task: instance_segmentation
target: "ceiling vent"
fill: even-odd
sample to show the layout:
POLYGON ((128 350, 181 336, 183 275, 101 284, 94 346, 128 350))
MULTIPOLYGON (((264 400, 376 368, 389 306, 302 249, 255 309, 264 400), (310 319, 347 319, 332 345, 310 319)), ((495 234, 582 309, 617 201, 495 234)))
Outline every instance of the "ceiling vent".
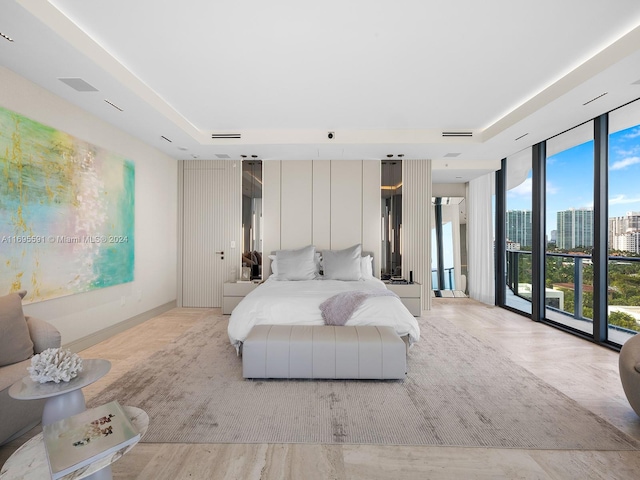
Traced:
POLYGON ((445 137, 472 137, 473 133, 472 132, 454 131, 445 131, 447 132, 442 132, 442 136, 445 137))
POLYGON ((228 159, 231 157, 227 154, 215 154, 215 156, 219 159, 228 159))
POLYGON ((239 133, 213 133, 211 136, 212 139, 239 139, 241 138, 241 134, 239 133))
POLYGON ((457 157, 462 153, 458 152, 452 152, 445 154, 444 157, 449 158, 453 158, 457 157))
POLYGON ((87 82, 80 78, 57 78, 59 80, 75 90, 79 92, 95 92, 99 90, 97 89, 87 82))
POLYGON ((607 95, 608 92, 605 92, 591 99, 584 103, 583 102, 583 106, 585 106, 590 103, 593 102, 598 99, 606 95, 607 95))

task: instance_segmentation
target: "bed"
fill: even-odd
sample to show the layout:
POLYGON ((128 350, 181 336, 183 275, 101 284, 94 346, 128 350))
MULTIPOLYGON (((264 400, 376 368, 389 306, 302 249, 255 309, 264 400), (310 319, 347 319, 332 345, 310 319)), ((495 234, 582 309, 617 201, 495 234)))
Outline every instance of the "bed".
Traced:
POLYGON ((372 276, 372 260, 370 255, 362 256, 360 244, 348 249, 336 251, 315 252, 315 248, 311 246, 299 250, 277 252, 272 258, 272 269, 276 273, 247 295, 234 309, 229 320, 228 333, 231 343, 240 354, 243 342, 256 325, 326 325, 320 308, 321 304, 332 297, 348 291, 371 292, 350 316, 345 325, 352 326, 387 326, 393 328, 397 335, 404 338, 409 346, 420 339, 420 328, 415 318, 395 295, 376 296, 376 292, 386 291, 385 283, 372 276))

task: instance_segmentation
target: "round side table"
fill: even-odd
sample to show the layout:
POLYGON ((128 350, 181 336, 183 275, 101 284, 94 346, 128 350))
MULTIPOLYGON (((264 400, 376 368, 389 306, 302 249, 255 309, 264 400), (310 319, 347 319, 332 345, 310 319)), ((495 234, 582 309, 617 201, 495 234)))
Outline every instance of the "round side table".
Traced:
POLYGON ((28 376, 24 377, 11 386, 8 393, 13 398, 19 400, 47 399, 43 410, 42 425, 47 425, 64 418, 80 413, 86 409, 84 396, 81 389, 98 380, 108 373, 112 365, 108 360, 100 359, 83 359, 83 369, 77 376, 68 382, 53 383, 55 382, 39 383, 34 381, 28 376))
MULTIPOLYGON (((47 456, 42 433, 39 433, 15 451, 0 470, 0 480, 39 480, 51 478, 47 456)), ((111 478, 110 464, 116 461, 129 451, 138 442, 136 442, 108 456, 98 460, 61 478, 63 480, 94 479, 111 478)), ((125 405, 124 410, 130 418, 134 426, 140 433, 140 439, 146 433, 149 423, 149 417, 142 409, 125 405)))

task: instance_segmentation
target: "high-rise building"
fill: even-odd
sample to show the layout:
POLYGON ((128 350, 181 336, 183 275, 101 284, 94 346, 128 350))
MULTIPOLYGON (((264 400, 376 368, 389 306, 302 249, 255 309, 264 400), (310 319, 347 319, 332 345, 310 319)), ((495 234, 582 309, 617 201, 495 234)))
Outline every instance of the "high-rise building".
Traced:
POLYGON ((635 253, 640 253, 640 212, 627 212, 625 216, 609 218, 609 249, 624 251, 635 253))
POLYGON ((567 250, 579 247, 589 247, 593 246, 593 210, 590 208, 583 208, 575 209, 571 209, 557 212, 557 248, 567 250))
POLYGON ((532 245, 532 212, 529 210, 510 210, 506 212, 506 228, 507 240, 511 242, 520 244, 521 247, 532 245))

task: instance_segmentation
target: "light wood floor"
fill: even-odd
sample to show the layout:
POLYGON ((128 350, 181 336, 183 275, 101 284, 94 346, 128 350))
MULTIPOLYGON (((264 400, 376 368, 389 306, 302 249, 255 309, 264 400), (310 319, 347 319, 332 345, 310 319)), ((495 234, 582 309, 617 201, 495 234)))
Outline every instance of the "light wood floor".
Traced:
MULTIPOLYGON (((517 479, 635 479, 640 478, 640 452, 616 451, 578 451, 394 446, 269 444, 154 444, 142 443, 113 465, 114 479, 237 479, 241 480, 304 479, 517 479)), ((626 401, 618 376, 617 353, 504 310, 461 298, 433 298, 433 309, 424 315, 436 321, 444 317, 483 341, 499 349, 516 362, 631 436, 640 440, 640 421, 626 401)), ((99 382, 83 389, 88 400, 110 382, 178 336, 203 317, 207 311, 200 309, 176 309, 81 352, 83 358, 106 358, 112 362, 111 372, 99 382)), ((0 465, 25 441, 38 432, 37 428, 28 434, 0 449, 0 465)))

